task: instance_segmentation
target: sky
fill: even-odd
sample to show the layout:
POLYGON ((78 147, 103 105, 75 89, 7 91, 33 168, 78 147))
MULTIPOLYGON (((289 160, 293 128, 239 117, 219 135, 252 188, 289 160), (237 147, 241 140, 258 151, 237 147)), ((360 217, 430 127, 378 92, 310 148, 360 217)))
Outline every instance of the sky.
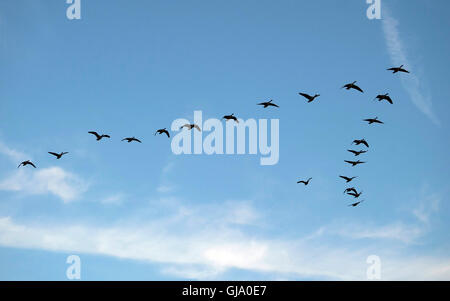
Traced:
POLYGON ((67 280, 67 256, 76 255, 80 258, 81 280, 367 280, 368 256, 379 257, 381 280, 450 280, 449 127, 450 22, 447 15, 449 1, 381 0, 381 19, 369 19, 365 13, 369 5, 363 0, 339 1, 326 0, 168 1, 81 0, 81 19, 68 20, 66 1, 18 0, 0 2, 0 280, 67 280), (279 123, 279 161, 273 165, 260 165, 260 154, 226 155, 175 155, 170 144, 177 131, 171 131, 172 122, 180 117, 193 122, 194 111, 201 111, 204 120, 233 113, 242 120, 278 119, 279 123), (343 161, 356 158, 348 152, 354 139, 364 138, 370 143, 369 152, 358 157, 367 163, 353 168, 343 161), (363 191, 364 202, 355 208, 347 206, 356 200, 342 193, 349 185, 363 191), (365 93, 340 89, 343 85, 356 80, 365 93), (393 74, 385 69, 403 64, 410 74, 393 74), (389 93, 395 104, 375 101, 375 95, 389 93), (265 109, 255 104, 272 99, 281 107, 265 109), (300 96, 299 92, 322 95, 310 104, 300 96), (90 130, 111 135, 111 139, 95 140, 90 130), (369 125, 361 120, 378 116, 383 125, 369 125), (159 128, 169 128, 172 138, 153 134, 159 128), (121 138, 137 136, 143 144, 121 142, 121 138), (17 167, 21 161, 31 159, 37 167, 17 167), (348 185, 338 175, 359 176, 348 185), (58 161, 48 152, 70 152, 58 161), (295 182, 312 177, 308 186, 295 182))

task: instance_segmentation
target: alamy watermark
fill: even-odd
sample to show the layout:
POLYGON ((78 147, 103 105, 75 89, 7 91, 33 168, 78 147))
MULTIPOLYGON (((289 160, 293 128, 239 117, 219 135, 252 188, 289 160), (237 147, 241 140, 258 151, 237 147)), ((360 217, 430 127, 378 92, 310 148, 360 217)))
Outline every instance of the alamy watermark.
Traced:
POLYGON ((366 262, 370 266, 367 268, 366 275, 368 280, 380 280, 381 278, 381 260, 379 256, 375 255, 371 255, 367 257, 366 262))
POLYGON ((79 256, 75 255, 71 255, 67 257, 66 262, 66 263, 71 265, 66 269, 66 277, 70 280, 80 280, 81 278, 81 260, 79 256))
POLYGON ((171 131, 178 132, 173 138, 171 144, 172 152, 177 155, 184 154, 230 155, 233 154, 243 155, 241 154, 261 155, 260 162, 261 165, 274 165, 278 163, 279 159, 279 119, 270 119, 270 146, 268 137, 269 135, 268 119, 261 119, 257 120, 253 119, 244 120, 240 119, 229 119, 225 121, 225 132, 224 127, 223 120, 213 118, 208 119, 203 122, 202 111, 194 111, 194 119, 192 124, 186 119, 177 119, 172 122, 171 131))
POLYGON ((78 20, 81 19, 81 0, 66 0, 66 4, 70 4, 67 9, 66 11, 66 15, 69 20, 78 19, 78 20))
POLYGON ((366 12, 367 18, 371 20, 376 19, 381 19, 381 0, 366 0, 366 3, 370 5, 367 10, 366 12))

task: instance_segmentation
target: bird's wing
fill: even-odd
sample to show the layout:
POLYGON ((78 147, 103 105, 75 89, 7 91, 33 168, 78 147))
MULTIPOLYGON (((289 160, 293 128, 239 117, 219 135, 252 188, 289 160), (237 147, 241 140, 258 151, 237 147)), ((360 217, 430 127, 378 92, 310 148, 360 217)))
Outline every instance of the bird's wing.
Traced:
POLYGON ((134 139, 134 140, 140 143, 142 143, 139 139, 135 138, 134 139))
POLYGON ((302 181, 298 181, 297 183, 301 183, 305 184, 305 181, 301 180, 302 181))
POLYGON ((269 105, 279 108, 277 107, 280 107, 276 104, 270 103, 269 105))
POLYGON ((163 132, 166 134, 169 139, 170 137, 170 135, 168 131, 167 130, 163 132))
POLYGON ((62 155, 68 154, 70 152, 62 152, 62 155))
POLYGON ((365 141, 361 142, 367 147, 369 147, 368 143, 365 141))
POLYGON ((300 93, 298 94, 308 99, 312 98, 311 97, 311 96, 305 93, 300 93))
POLYGON ((123 141, 128 140, 128 138, 125 138, 120 141, 123 141))
POLYGON ((18 168, 23 165, 23 162, 19 164, 17 168, 18 168))
POLYGON ((201 130, 199 126, 195 124, 194 127, 195 128, 199 131, 201 132, 201 130))
POLYGON ((100 137, 100 136, 97 132, 93 131, 89 131, 91 132, 87 132, 96 136, 96 137, 100 137))
POLYGON ((364 93, 362 89, 356 85, 353 85, 353 88, 363 93, 364 93))
POLYGON ((101 135, 106 138, 110 138, 110 135, 101 135))
POLYGON ((57 157, 59 156, 59 154, 52 152, 48 152, 48 153, 57 157))
POLYGON ((35 168, 37 167, 31 162, 28 163, 35 168))

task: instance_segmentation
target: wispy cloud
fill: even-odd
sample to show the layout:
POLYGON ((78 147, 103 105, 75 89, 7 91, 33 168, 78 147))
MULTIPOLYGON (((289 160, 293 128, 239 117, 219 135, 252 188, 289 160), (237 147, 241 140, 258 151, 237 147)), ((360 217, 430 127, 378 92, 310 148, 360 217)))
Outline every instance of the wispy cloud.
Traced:
POLYGON ((48 167, 50 168, 32 169, 19 169, 4 179, 0 181, 0 190, 11 191, 15 191, 33 195, 50 193, 60 198, 65 202, 68 202, 76 199, 87 190, 88 184, 76 175, 66 171, 59 167, 48 167))
MULTIPOLYGON (((236 211, 233 206, 210 206, 205 213, 205 208, 187 207, 182 210, 177 210, 156 220, 135 224, 130 221, 107 226, 99 226, 83 224, 66 225, 62 227, 58 225, 30 225, 17 223, 10 217, 0 218, 0 245, 19 248, 34 248, 54 251, 97 254, 161 264, 162 272, 178 277, 186 277, 192 279, 220 279, 224 272, 230 269, 238 269, 271 274, 274 278, 305 279, 318 279, 365 280, 367 267, 366 258, 376 250, 382 261, 382 279, 387 280, 407 279, 412 280, 426 279, 431 280, 450 279, 450 258, 442 258, 422 256, 410 257, 402 253, 384 252, 386 245, 378 241, 372 247, 367 243, 349 246, 339 240, 330 240, 319 235, 306 241, 300 237, 295 239, 279 237, 275 239, 253 235, 240 226, 253 222, 258 214, 248 202, 229 202, 237 206, 236 211)), ((384 240, 386 236, 371 233, 362 237, 376 237, 384 240)))
POLYGON ((402 85, 409 95, 414 105, 437 125, 441 124, 440 123, 432 108, 432 100, 430 95, 424 91, 422 83, 417 74, 417 70, 414 69, 412 64, 408 59, 406 50, 403 42, 400 37, 400 33, 398 28, 399 24, 398 20, 392 17, 389 11, 384 7, 382 26, 388 50, 392 64, 396 66, 405 65, 405 67, 411 70, 413 72, 405 76, 400 76, 402 85))
POLYGON ((17 164, 21 162, 22 160, 29 159, 29 156, 24 153, 11 148, 4 144, 4 143, 0 141, 0 154, 7 156, 9 159, 17 163, 17 164))

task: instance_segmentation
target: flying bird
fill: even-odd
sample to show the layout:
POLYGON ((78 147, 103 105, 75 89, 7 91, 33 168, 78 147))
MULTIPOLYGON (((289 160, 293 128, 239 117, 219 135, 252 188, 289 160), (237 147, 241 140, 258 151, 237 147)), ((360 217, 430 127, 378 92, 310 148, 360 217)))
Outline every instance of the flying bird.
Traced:
POLYGON ((400 67, 393 67, 386 70, 393 71, 394 74, 398 72, 411 73, 402 67, 405 65, 401 65, 400 67))
POLYGON ((368 152, 363 150, 358 151, 352 150, 347 150, 347 151, 352 153, 356 156, 358 156, 362 154, 368 152))
POLYGON ((237 123, 239 123, 238 119, 234 116, 234 113, 230 114, 232 115, 227 115, 223 116, 222 120, 223 119, 226 119, 227 121, 229 120, 233 120, 237 123))
POLYGON ((160 135, 164 133, 166 134, 169 139, 170 137, 170 135, 166 128, 162 128, 164 129, 160 129, 156 131, 154 135, 159 134, 160 134, 160 135))
POLYGON ((30 165, 35 168, 37 167, 29 160, 25 161, 24 161, 19 164, 18 168, 22 166, 30 165))
POLYGON ((269 106, 277 107, 278 108, 279 106, 271 101, 273 101, 271 98, 271 100, 267 102, 263 102, 256 104, 259 105, 263 105, 265 109, 266 108, 269 106))
POLYGON ((200 127, 198 125, 194 124, 186 124, 182 126, 181 125, 180 129, 185 128, 189 129, 187 130, 193 130, 191 129, 195 128, 199 131, 201 131, 200 127))
POLYGON ((358 198, 362 193, 362 191, 358 193, 359 192, 354 191, 356 192, 349 192, 346 194, 353 196, 354 198, 358 198))
POLYGON ((110 136, 109 135, 105 135, 105 134, 100 135, 96 132, 95 131, 91 131, 87 133, 92 134, 96 136, 96 140, 98 141, 102 139, 103 138, 110 138, 110 136))
POLYGON ((345 85, 341 88, 346 88, 347 90, 354 89, 360 91, 362 94, 363 92, 363 90, 358 86, 354 84, 358 81, 355 81, 353 82, 345 85))
POLYGON ((376 118, 371 118, 365 119, 362 121, 367 121, 369 125, 370 124, 375 123, 383 124, 385 123, 379 120, 378 121, 378 117, 374 117, 376 118))
POLYGON ((353 145, 353 143, 357 145, 362 144, 366 146, 366 147, 370 147, 369 146, 365 139, 357 139, 352 142, 353 145))
POLYGON ((349 205, 348 206, 356 207, 357 206, 361 203, 365 201, 363 200, 349 205))
POLYGON ((345 180, 346 180, 346 183, 348 183, 352 181, 353 179, 357 178, 356 176, 352 177, 348 177, 340 175, 339 177, 340 177, 345 180))
POLYGON ((353 192, 357 193, 356 189, 353 187, 349 188, 346 188, 343 193, 345 194, 346 193, 353 192))
POLYGON ((55 156, 57 158, 55 159, 59 159, 64 155, 69 153, 67 152, 62 152, 58 154, 59 153, 51 152, 47 152, 50 154, 55 156))
POLYGON ((361 160, 355 161, 344 160, 345 162, 351 164, 353 166, 354 166, 365 163, 367 162, 359 161, 361 160))
POLYGON ((309 182, 312 178, 310 178, 306 181, 302 180, 297 182, 297 184, 302 183, 306 186, 307 184, 308 186, 309 182))
POLYGON ((389 93, 385 93, 387 94, 380 94, 375 97, 375 99, 378 99, 378 101, 386 100, 387 101, 391 104, 393 104, 393 102, 389 95, 389 93))
POLYGON ((313 101, 314 101, 314 99, 320 96, 320 94, 316 94, 313 96, 310 95, 305 93, 300 93, 298 94, 306 98, 307 99, 309 100, 307 102, 309 103, 313 101))
POLYGON ((141 143, 142 143, 140 140, 134 137, 127 137, 129 138, 125 138, 120 141, 125 141, 125 140, 129 143, 135 141, 141 143))

